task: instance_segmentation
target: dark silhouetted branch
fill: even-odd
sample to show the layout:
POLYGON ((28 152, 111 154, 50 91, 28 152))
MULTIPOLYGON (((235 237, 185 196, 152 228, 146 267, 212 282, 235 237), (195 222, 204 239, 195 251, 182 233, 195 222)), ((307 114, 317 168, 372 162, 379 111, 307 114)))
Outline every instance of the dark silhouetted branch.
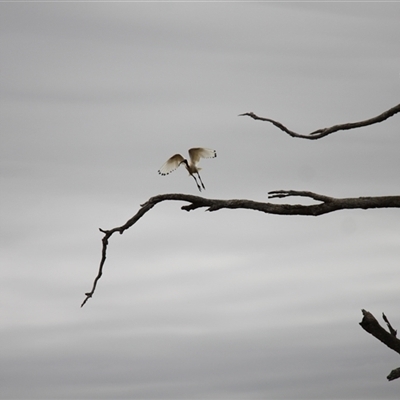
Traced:
MULTIPOLYGON (((389 327, 390 332, 386 331, 379 323, 373 315, 369 312, 363 309, 362 311, 363 315, 363 318, 359 325, 366 331, 379 340, 391 349, 400 354, 400 340, 396 338, 396 332, 391 326, 385 315, 383 313, 383 318, 389 327)), ((400 377, 400 368, 396 368, 390 372, 390 374, 386 377, 390 381, 396 379, 400 377)))
POLYGON ((382 317, 383 319, 386 323, 391 334, 395 337, 397 336, 397 330, 395 330, 392 326, 384 313, 382 313, 382 317))
POLYGON ((195 210, 199 208, 204 208, 208 211, 217 211, 221 209, 245 209, 263 212, 268 214, 287 215, 317 216, 340 210, 353 209, 394 208, 400 208, 400 196, 365 197, 353 198, 335 198, 306 191, 281 190, 269 192, 269 198, 304 197, 310 198, 320 203, 310 205, 292 204, 278 204, 241 199, 226 200, 214 199, 209 199, 198 196, 186 194, 163 194, 152 197, 147 202, 143 204, 136 214, 123 225, 109 230, 99 229, 104 235, 102 242, 102 255, 97 276, 94 281, 93 286, 90 292, 85 293, 86 297, 81 306, 82 307, 93 295, 96 289, 97 284, 102 275, 104 264, 106 259, 108 243, 111 236, 117 232, 121 234, 132 226, 157 204, 166 201, 181 201, 189 203, 181 207, 182 210, 189 211, 195 210))
POLYGON ((392 370, 387 377, 388 380, 391 381, 396 379, 400 377, 400 368, 395 368, 397 369, 392 370))
POLYGON ((376 124, 386 120, 387 119, 400 112, 400 103, 394 107, 386 111, 375 117, 362 121, 357 122, 340 124, 325 128, 318 129, 308 134, 300 134, 293 131, 289 129, 281 123, 272 119, 268 118, 260 117, 252 112, 244 113, 238 116, 248 116, 256 120, 265 121, 271 123, 281 130, 288 134, 292 137, 299 138, 314 140, 319 139, 335 132, 343 130, 348 130, 376 124))

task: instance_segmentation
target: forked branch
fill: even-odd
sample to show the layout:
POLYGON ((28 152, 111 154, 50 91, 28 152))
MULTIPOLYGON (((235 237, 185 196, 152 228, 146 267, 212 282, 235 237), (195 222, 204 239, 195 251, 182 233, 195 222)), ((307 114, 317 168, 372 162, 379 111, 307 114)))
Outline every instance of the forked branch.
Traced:
POLYGON ((155 196, 151 198, 141 206, 136 214, 123 225, 109 230, 100 230, 104 235, 102 241, 102 255, 97 276, 94 281, 91 291, 85 294, 86 297, 82 303, 81 307, 93 296, 99 279, 101 278, 107 254, 107 249, 110 237, 117 232, 121 234, 132 226, 157 204, 166 201, 182 201, 188 203, 180 208, 186 211, 191 211, 200 208, 204 208, 208 211, 217 211, 223 209, 245 209, 263 212, 268 214, 287 215, 317 216, 340 210, 353 209, 394 208, 400 208, 400 196, 365 197, 353 198, 335 198, 307 191, 281 190, 269 192, 269 198, 283 198, 296 196, 310 198, 318 202, 317 204, 308 205, 294 204, 278 204, 266 202, 260 202, 243 199, 224 200, 216 199, 209 199, 198 196, 183 194, 164 194, 155 196))
POLYGON ((335 132, 342 130, 348 130, 376 124, 386 120, 387 119, 400 112, 400 103, 394 107, 386 111, 375 117, 365 120, 357 122, 340 124, 325 128, 318 129, 308 134, 300 134, 293 131, 289 129, 281 123, 272 119, 258 116, 252 112, 244 113, 238 116, 248 116, 256 120, 266 121, 271 123, 281 130, 293 137, 314 140, 319 139, 335 132))
MULTIPOLYGON (((389 332, 381 326, 374 316, 369 312, 363 309, 362 311, 363 315, 363 318, 360 324, 363 329, 372 335, 383 343, 391 349, 400 354, 400 340, 396 338, 397 331, 392 327, 384 313, 382 316, 387 325, 389 329, 389 332)), ((397 369, 392 370, 386 378, 390 381, 396 379, 400 377, 400 368, 395 368, 397 369)))

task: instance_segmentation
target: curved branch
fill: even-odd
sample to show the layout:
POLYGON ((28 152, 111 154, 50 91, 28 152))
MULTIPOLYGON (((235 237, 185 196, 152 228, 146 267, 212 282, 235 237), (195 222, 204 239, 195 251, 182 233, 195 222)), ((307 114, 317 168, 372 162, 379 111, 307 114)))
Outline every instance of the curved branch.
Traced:
MULTIPOLYGON (((388 326, 389 332, 382 327, 373 315, 369 312, 363 309, 362 311, 363 315, 363 319, 359 324, 364 330, 372 335, 383 343, 391 349, 400 354, 400 340, 396 338, 397 331, 393 329, 384 313, 382 316, 388 326)), ((396 368, 390 372, 390 374, 386 377, 390 381, 396 379, 400 377, 400 368, 396 368)))
POLYGON ((304 205, 278 204, 241 199, 224 200, 216 199, 208 199, 198 196, 183 194, 163 194, 152 197, 146 202, 141 207, 136 214, 123 225, 109 230, 100 230, 104 235, 102 242, 102 255, 97 276, 94 281, 90 292, 85 293, 86 297, 81 305, 84 306, 88 299, 92 297, 96 289, 97 284, 102 275, 103 269, 107 254, 107 250, 109 239, 113 234, 117 232, 121 234, 132 226, 157 204, 166 201, 182 201, 190 203, 181 207, 182 210, 189 211, 204 207, 208 211, 217 211, 221 209, 248 209, 263 212, 268 214, 289 215, 318 216, 339 210, 350 209, 393 208, 400 208, 400 196, 365 197, 353 198, 335 198, 314 193, 307 191, 281 190, 269 192, 269 198, 284 198, 294 196, 310 198, 319 202, 318 204, 304 205))
POLYGON ((292 137, 314 140, 321 138, 338 131, 343 130, 348 130, 362 127, 371 125, 382 122, 396 114, 400 112, 400 103, 392 108, 386 111, 375 117, 365 120, 357 122, 340 124, 325 128, 318 129, 308 134, 300 134, 290 130, 285 126, 279 122, 271 119, 258 116, 252 112, 244 113, 238 116, 248 116, 256 120, 266 121, 271 123, 292 137))

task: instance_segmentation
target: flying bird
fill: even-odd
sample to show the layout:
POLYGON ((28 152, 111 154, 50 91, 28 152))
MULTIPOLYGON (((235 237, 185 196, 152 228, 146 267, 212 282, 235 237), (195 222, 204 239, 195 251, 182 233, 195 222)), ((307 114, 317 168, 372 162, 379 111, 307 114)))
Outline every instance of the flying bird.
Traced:
POLYGON ((180 154, 176 154, 167 160, 159 170, 158 173, 162 175, 166 175, 170 173, 176 169, 183 163, 189 173, 189 175, 193 177, 200 192, 201 192, 202 188, 205 189, 205 187, 200 176, 199 171, 201 168, 197 166, 201 158, 216 158, 216 151, 208 148, 192 148, 188 150, 190 162, 181 155, 180 154), (198 176, 201 186, 200 185, 194 174, 198 176))

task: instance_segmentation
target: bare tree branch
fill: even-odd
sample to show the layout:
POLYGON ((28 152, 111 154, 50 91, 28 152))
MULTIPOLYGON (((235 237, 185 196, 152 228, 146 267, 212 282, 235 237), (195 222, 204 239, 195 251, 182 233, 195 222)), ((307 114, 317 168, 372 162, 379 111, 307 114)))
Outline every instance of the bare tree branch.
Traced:
POLYGON ((248 209, 263 212, 268 214, 287 215, 317 216, 340 210, 353 209, 394 208, 400 208, 400 196, 365 197, 353 198, 335 198, 314 193, 307 191, 282 190, 269 192, 269 198, 283 198, 297 196, 310 198, 320 203, 310 205, 292 204, 278 204, 241 199, 226 200, 214 199, 208 199, 198 196, 183 194, 163 194, 152 197, 146 202, 141 207, 136 214, 123 225, 109 230, 99 229, 104 235, 102 242, 102 255, 97 276, 94 281, 90 292, 85 293, 86 297, 81 305, 84 306, 88 299, 92 297, 96 289, 97 284, 102 275, 103 269, 107 254, 107 249, 110 237, 117 232, 121 234, 132 226, 157 204, 166 201, 183 201, 189 203, 181 207, 182 210, 191 211, 200 208, 204 208, 208 211, 217 211, 221 209, 248 209))
POLYGON ((391 381, 400 377, 400 368, 395 368, 397 369, 392 370, 387 377, 388 380, 391 381))
MULTIPOLYGON (((390 332, 386 331, 379 323, 373 315, 369 312, 363 309, 362 311, 363 315, 363 318, 359 325, 366 331, 372 335, 383 343, 391 349, 400 354, 400 341, 393 332, 396 332, 391 326, 387 319, 383 313, 383 318, 385 322, 389 325, 390 332)), ((390 381, 396 379, 400 377, 400 368, 396 368, 390 372, 390 374, 386 377, 390 381)))
POLYGON ((348 130, 362 127, 371 125, 382 122, 396 114, 400 112, 400 103, 394 107, 386 111, 375 117, 365 120, 357 122, 340 124, 325 128, 318 129, 308 134, 300 134, 293 131, 289 129, 281 123, 272 119, 268 118, 260 117, 252 112, 244 113, 238 116, 248 116, 256 120, 266 121, 271 123, 292 137, 314 140, 319 139, 335 132, 342 130, 348 130))
POLYGON ((396 352, 400 354, 400 340, 396 338, 393 334, 389 332, 381 326, 374 316, 369 312, 363 309, 362 311, 363 315, 362 321, 360 322, 360 326, 366 331, 372 335, 390 348, 396 352))

